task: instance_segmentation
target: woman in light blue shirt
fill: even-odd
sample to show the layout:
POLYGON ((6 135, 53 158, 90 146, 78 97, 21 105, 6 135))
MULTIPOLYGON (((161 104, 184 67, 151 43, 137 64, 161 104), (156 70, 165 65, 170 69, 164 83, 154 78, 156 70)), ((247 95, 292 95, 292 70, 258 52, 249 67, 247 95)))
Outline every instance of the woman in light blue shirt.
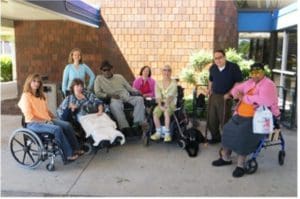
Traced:
POLYGON ((62 86, 62 90, 65 96, 69 94, 70 92, 69 93, 70 86, 73 80, 73 79, 78 78, 85 82, 86 73, 89 77, 89 83, 87 87, 88 91, 92 89, 94 80, 95 80, 95 76, 93 72, 87 65, 83 63, 81 50, 79 48, 75 48, 73 49, 72 49, 69 55, 68 61, 69 63, 65 68, 63 74, 62 86))

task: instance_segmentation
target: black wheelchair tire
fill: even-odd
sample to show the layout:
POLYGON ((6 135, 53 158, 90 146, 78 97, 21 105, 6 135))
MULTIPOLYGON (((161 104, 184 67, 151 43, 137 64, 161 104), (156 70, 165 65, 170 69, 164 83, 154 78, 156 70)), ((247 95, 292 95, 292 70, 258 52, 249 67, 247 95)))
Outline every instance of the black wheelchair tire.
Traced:
POLYGON ((54 171, 55 171, 55 167, 54 164, 49 163, 46 165, 46 169, 51 172, 54 171))
POLYGON ((17 129, 12 135, 9 142, 10 150, 13 157, 17 162, 19 164, 23 167, 26 168, 36 168, 41 163, 42 159, 42 154, 44 149, 42 144, 39 138, 31 131, 27 129, 17 129), (16 155, 17 152, 23 152, 23 160, 16 155), (32 163, 29 164, 25 163, 26 155, 28 156, 32 163), (15 149, 17 144, 23 147, 21 148, 23 149, 15 150, 15 149), (23 138, 23 140, 21 141, 17 139, 18 136, 23 138), (33 149, 33 146, 35 146, 35 149, 33 149))
POLYGON ((258 168, 258 164, 256 160, 257 159, 251 159, 247 161, 246 164, 246 173, 248 174, 252 174, 256 172, 258 168))

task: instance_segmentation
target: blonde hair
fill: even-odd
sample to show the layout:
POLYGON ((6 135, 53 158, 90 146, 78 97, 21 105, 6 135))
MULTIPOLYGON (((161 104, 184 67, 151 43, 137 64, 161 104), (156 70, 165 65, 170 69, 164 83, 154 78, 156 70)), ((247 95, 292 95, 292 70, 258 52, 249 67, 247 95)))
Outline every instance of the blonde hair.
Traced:
POLYGON ((166 65, 163 67, 163 71, 165 69, 172 71, 172 69, 170 65, 166 65))
POLYGON ((73 57, 72 57, 74 52, 77 51, 80 53, 80 58, 79 63, 82 64, 83 63, 82 52, 79 48, 73 48, 69 54, 68 61, 69 65, 70 64, 74 63, 73 57))
POLYGON ((40 98, 44 100, 46 99, 44 94, 43 91, 43 84, 41 78, 39 74, 31 74, 26 78, 23 88, 23 93, 29 92, 30 93, 36 97, 40 98), (40 85, 36 92, 37 93, 34 93, 31 87, 31 82, 34 80, 36 80, 40 82, 40 85))

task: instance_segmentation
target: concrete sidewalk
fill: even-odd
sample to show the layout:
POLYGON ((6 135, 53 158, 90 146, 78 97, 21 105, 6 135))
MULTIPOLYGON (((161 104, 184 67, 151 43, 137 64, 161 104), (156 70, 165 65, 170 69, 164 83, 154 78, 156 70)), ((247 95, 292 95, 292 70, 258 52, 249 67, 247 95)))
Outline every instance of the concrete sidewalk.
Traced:
MULTIPOLYGON (((45 168, 46 163, 42 163, 39 167, 33 170, 21 168, 11 156, 8 144, 10 134, 20 126, 20 116, 1 115, 1 165, 2 169, 1 182, 2 196, 297 196, 297 132, 284 130, 284 136, 286 143, 286 156, 284 165, 279 167, 278 160, 279 146, 274 146, 262 151, 258 159, 258 171, 252 175, 247 175, 238 179, 231 177, 235 165, 217 168, 211 166, 211 162, 218 157, 219 145, 205 147, 201 144, 201 151, 197 158, 189 158, 186 153, 174 144, 153 143, 148 147, 144 147, 139 140, 127 142, 124 146, 112 148, 108 153, 100 151, 96 154, 83 156, 75 162, 64 166, 60 160, 55 161, 56 171, 48 172, 45 168)), ((234 164, 237 156, 233 156, 234 164)))

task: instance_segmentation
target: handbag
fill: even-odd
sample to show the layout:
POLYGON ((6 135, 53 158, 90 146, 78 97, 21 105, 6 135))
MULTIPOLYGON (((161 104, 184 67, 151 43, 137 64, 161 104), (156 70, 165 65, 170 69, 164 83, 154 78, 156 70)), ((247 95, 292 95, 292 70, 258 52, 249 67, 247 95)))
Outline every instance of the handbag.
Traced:
POLYGON ((256 110, 253 119, 253 133, 258 134, 269 134, 273 132, 274 125, 273 122, 273 116, 271 111, 265 106, 261 105, 256 110))

